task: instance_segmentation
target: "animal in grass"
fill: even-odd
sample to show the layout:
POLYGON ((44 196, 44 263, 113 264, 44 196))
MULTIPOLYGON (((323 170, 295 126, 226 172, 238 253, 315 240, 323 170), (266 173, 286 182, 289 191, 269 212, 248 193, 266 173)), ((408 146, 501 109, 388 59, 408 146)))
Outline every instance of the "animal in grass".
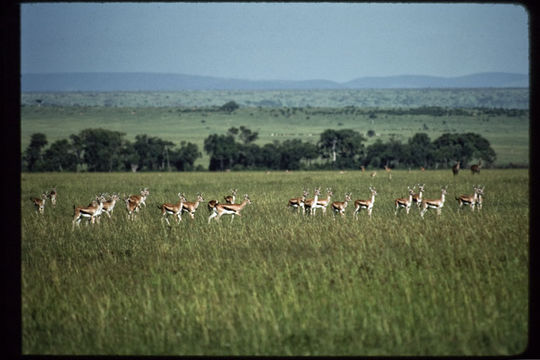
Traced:
POLYGON ((85 207, 79 206, 74 206, 74 214, 72 224, 72 229, 75 225, 79 226, 82 218, 87 218, 90 223, 94 224, 101 214, 103 208, 103 204, 106 200, 102 193, 101 195, 95 197, 95 199, 89 205, 85 207))
POLYGON ((405 198, 399 198, 395 199, 395 215, 397 215, 399 210, 401 209, 405 209, 406 210, 406 214, 409 214, 411 206, 413 203, 414 190, 412 189, 408 186, 409 197, 405 198))
POLYGON ((480 172, 480 170, 482 163, 481 165, 481 160, 479 160, 478 164, 474 164, 470 167, 472 175, 481 173, 480 172))
POLYGON ((460 168, 460 161, 456 161, 458 162, 452 166, 452 171, 454 176, 458 175, 460 168))
POLYGON ((40 197, 34 197, 30 198, 36 208, 37 213, 40 214, 44 214, 45 205, 47 197, 47 193, 42 193, 40 197))
POLYGON ((214 207, 219 203, 218 200, 209 200, 207 204, 208 211, 213 211, 214 207))
POLYGON ((345 196, 344 201, 336 201, 332 202, 331 207, 333 211, 334 216, 339 213, 342 217, 345 216, 345 211, 351 199, 352 194, 350 193, 345 193, 345 196))
POLYGON ((356 200, 354 204, 355 204, 355 210, 353 214, 356 219, 358 219, 358 214, 362 209, 366 209, 369 216, 371 218, 372 213, 374 204, 375 197, 377 194, 376 190, 374 187, 370 186, 369 188, 371 195, 370 199, 364 200, 356 200))
POLYGON ((444 205, 445 200, 445 196, 447 193, 447 186, 441 189, 441 198, 437 199, 423 199, 422 202, 421 210, 420 214, 422 218, 424 218, 424 214, 430 209, 435 209, 437 214, 437 215, 441 215, 441 212, 444 205))
POLYGON ((146 204, 145 202, 147 197, 150 193, 148 189, 146 187, 140 190, 140 194, 130 195, 128 199, 136 205, 135 210, 137 213, 143 204, 146 208, 146 204))
POLYGON ((107 214, 110 219, 114 209, 116 204, 120 197, 117 193, 113 193, 110 198, 106 200, 103 204, 103 210, 102 212, 107 214))
POLYGON ((413 194, 413 204, 416 204, 418 207, 419 208, 421 207, 422 199, 423 194, 425 189, 425 184, 418 184, 412 188, 414 189, 417 185, 419 189, 418 193, 413 194))
POLYGON ((320 187, 314 190, 314 198, 310 199, 305 199, 304 204, 304 212, 305 214, 310 213, 308 214, 313 214, 313 206, 316 202, 317 203, 319 195, 320 195, 320 187))
POLYGON ((304 203, 308 194, 308 192, 305 188, 303 191, 303 195, 300 197, 293 198, 289 199, 288 204, 287 206, 292 208, 293 210, 296 209, 301 212, 304 213, 304 203))
POLYGON ((459 209, 462 209, 464 205, 465 206, 469 206, 471 208, 471 212, 475 210, 475 205, 480 211, 481 207, 481 202, 482 204, 481 198, 483 194, 483 189, 482 187, 481 189, 479 185, 473 185, 473 194, 463 194, 458 197, 454 197, 458 201, 459 209))
POLYGON ((323 213, 324 216, 326 213, 327 208, 331 201, 331 197, 333 196, 333 191, 329 188, 326 189, 327 195, 326 199, 321 199, 319 198, 312 206, 312 211, 315 216, 316 211, 318 208, 322 209, 323 213))
POLYGON ((177 222, 182 221, 181 216, 183 205, 186 201, 185 196, 180 192, 176 195, 180 198, 177 204, 169 203, 164 203, 157 208, 161 209, 162 222, 164 218, 168 225, 170 225, 168 218, 169 214, 175 217, 177 222))
POLYGON ((53 209, 56 205, 57 201, 57 192, 56 187, 55 187, 51 189, 48 195, 51 201, 51 205, 53 206, 53 209))
POLYGON ((183 202, 182 211, 188 213, 192 219, 194 219, 194 215, 200 203, 204 201, 204 199, 201 193, 197 193, 197 200, 194 202, 189 202, 185 201, 183 202))
POLYGON ((228 195, 224 197, 225 202, 229 204, 234 204, 236 199, 237 191, 239 190, 235 189, 231 189, 231 195, 228 195))
POLYGON ((129 197, 123 197, 123 199, 126 205, 127 213, 128 211, 127 218, 129 220, 135 220, 136 214, 138 211, 138 207, 139 203, 135 201, 134 201, 129 197))
POLYGON ((226 215, 232 215, 231 222, 232 223, 235 215, 237 216, 241 216, 241 210, 247 205, 252 203, 247 193, 246 195, 245 193, 243 202, 239 204, 226 204, 228 203, 222 204, 220 203, 215 206, 212 213, 208 219, 208 224, 214 217, 216 221, 220 220, 221 216, 226 215))

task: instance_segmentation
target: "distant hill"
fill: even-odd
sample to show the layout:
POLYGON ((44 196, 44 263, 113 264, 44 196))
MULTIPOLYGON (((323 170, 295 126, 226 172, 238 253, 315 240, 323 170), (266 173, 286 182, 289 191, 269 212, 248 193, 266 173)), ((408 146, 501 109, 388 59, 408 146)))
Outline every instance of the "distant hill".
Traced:
POLYGON ((480 73, 457 77, 440 77, 416 75, 409 75, 382 77, 363 77, 347 82, 341 83, 325 80, 289 81, 229 79, 225 78, 179 74, 149 73, 30 73, 21 75, 21 92, 32 92, 113 91, 171 91, 194 90, 298 90, 321 89, 367 89, 446 88, 520 88, 529 86, 529 79, 527 75, 508 73, 494 73, 480 73))

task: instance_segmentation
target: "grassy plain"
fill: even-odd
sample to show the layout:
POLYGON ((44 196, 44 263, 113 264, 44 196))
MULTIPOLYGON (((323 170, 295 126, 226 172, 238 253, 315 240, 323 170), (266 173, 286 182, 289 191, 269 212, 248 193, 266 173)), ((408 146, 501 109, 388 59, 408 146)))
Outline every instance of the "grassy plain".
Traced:
POLYGON ((240 355, 505 355, 521 353, 528 345, 529 175, 526 170, 484 170, 477 176, 464 171, 454 178, 450 171, 394 171, 391 180, 382 173, 373 178, 362 172, 314 172, 157 173, 21 174, 21 210, 22 332, 23 354, 240 355), (362 213, 358 222, 352 218, 353 206, 349 205, 345 219, 330 216, 301 217, 286 208, 287 199, 301 195, 303 187, 333 187, 335 200, 342 200, 344 192, 351 191, 354 199, 367 198, 369 184, 378 188, 372 220, 362 213), (160 220, 159 203, 176 201, 176 193, 183 191, 191 201, 200 190, 206 199, 222 199, 234 186, 254 200, 232 224, 229 217, 208 225, 206 204, 202 203, 193 220, 184 217, 182 222, 168 226, 160 220), (120 202, 111 219, 104 217, 98 226, 83 226, 71 231, 73 204, 86 205, 99 192, 136 193, 143 185, 150 189, 147 205, 134 222, 127 221, 125 207, 120 202), (441 217, 429 212, 423 222, 416 210, 394 216, 393 199, 406 195, 407 185, 426 183, 426 198, 440 197, 440 187, 449 184, 448 197, 441 217), (458 211, 454 195, 471 192, 473 183, 486 185, 483 212, 458 211), (29 198, 55 186, 59 192, 57 208, 46 207, 44 216, 37 215, 29 198))
POLYGON ((74 107, 23 106, 21 110, 21 150, 27 149, 32 133, 40 132, 45 134, 50 143, 77 133, 84 129, 101 127, 105 129, 124 132, 127 139, 133 141, 138 134, 145 134, 158 137, 179 144, 182 140, 196 143, 204 156, 195 163, 207 169, 209 159, 203 148, 204 139, 212 134, 223 134, 232 126, 245 126, 259 133, 258 144, 262 144, 296 138, 314 143, 319 140, 319 134, 327 129, 352 129, 364 134, 373 129, 377 135, 368 139, 366 146, 378 139, 386 141, 392 136, 404 143, 417 132, 426 132, 433 141, 444 132, 456 133, 473 132, 480 134, 489 140, 497 155, 496 165, 506 165, 510 163, 525 165, 529 165, 529 114, 517 116, 496 115, 478 110, 467 110, 471 114, 443 116, 400 114, 392 113, 391 109, 386 109, 285 108, 243 107, 230 114, 223 112, 200 109, 195 111, 185 108, 167 107, 74 107))

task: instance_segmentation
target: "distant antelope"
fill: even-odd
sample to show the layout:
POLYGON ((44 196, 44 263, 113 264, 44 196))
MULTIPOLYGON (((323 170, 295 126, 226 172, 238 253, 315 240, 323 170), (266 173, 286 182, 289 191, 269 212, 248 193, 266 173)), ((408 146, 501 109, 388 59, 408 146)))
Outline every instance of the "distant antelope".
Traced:
POLYGON ((56 206, 57 200, 57 194, 56 187, 49 192, 48 197, 49 197, 51 201, 51 205, 54 207, 56 206))
POLYGON ((35 197, 30 199, 33 203, 36 208, 36 210, 39 214, 43 214, 47 197, 47 195, 46 193, 42 193, 40 198, 35 197))
POLYGON ((303 191, 303 195, 300 197, 293 198, 289 199, 287 207, 292 207, 293 209, 297 209, 303 213, 304 213, 304 201, 305 201, 308 194, 308 192, 305 188, 303 191))
POLYGON ((470 169, 471 169, 471 172, 473 176, 476 173, 480 174, 481 163, 481 159, 480 159, 478 164, 473 164, 470 169))
POLYGON ((147 206, 146 205, 145 201, 147 197, 149 194, 148 188, 144 187, 146 188, 141 189, 140 194, 141 195, 130 195, 129 198, 130 201, 136 204, 135 211, 139 211, 141 205, 147 206))
POLYGON ((193 220, 194 219, 194 215, 200 203, 204 201, 203 197, 201 193, 197 193, 197 200, 194 202, 189 202, 185 201, 183 202, 182 211, 187 212, 190 216, 193 220))
POLYGON ((251 201, 246 193, 244 196, 244 201, 240 204, 217 204, 214 208, 212 213, 208 219, 208 224, 214 217, 218 221, 222 216, 227 214, 232 215, 231 222, 232 223, 235 215, 241 216, 240 212, 247 204, 251 204, 251 201))
POLYGON ((74 214, 72 224, 72 230, 76 224, 78 227, 82 218, 88 218, 93 225, 96 221, 96 220, 101 214, 103 208, 103 204, 105 200, 104 195, 99 195, 101 196, 96 196, 95 200, 92 201, 89 206, 85 207, 78 207, 74 205, 74 214))
POLYGON ((231 189, 231 191, 232 195, 225 196, 224 198, 226 203, 230 204, 234 204, 235 202, 236 197, 238 189, 231 189))
POLYGON ((476 206, 478 209, 479 212, 482 208, 483 200, 484 190, 485 186, 481 187, 483 188, 478 187, 478 197, 476 202, 476 206))
POLYGON ((454 198, 458 201, 459 207, 461 210, 464 205, 470 207, 473 212, 478 199, 479 188, 475 185, 473 185, 473 189, 474 191, 472 195, 461 195, 458 197, 454 198))
POLYGON ((422 202, 422 209, 420 213, 421 217, 423 218, 426 211, 427 213, 428 209, 436 209, 437 215, 440 215, 445 201, 445 196, 447 193, 447 185, 446 187, 441 189, 441 198, 439 199, 423 199, 422 202))
POLYGON ((178 204, 164 203, 161 206, 157 207, 161 209, 162 218, 161 219, 166 221, 169 226, 171 224, 170 223, 168 219, 168 215, 172 215, 176 217, 177 218, 177 222, 181 221, 181 215, 183 207, 183 205, 186 200, 183 194, 179 192, 178 194, 179 200, 178 204))
POLYGON ((209 200, 207 204, 208 211, 212 212, 214 208, 219 202, 217 200, 209 200))
POLYGON ((361 167, 361 171, 362 173, 365 172, 366 168, 365 170, 365 166, 362 165, 361 167))
POLYGON ((110 219, 115 207, 116 203, 120 198, 118 194, 114 193, 109 200, 108 200, 103 203, 103 212, 107 214, 110 219))
MULTIPOLYGON (((417 194, 413 194, 413 203, 415 203, 418 207, 419 209, 421 206, 423 193, 424 191, 425 184, 417 184, 417 185, 419 188, 419 190, 417 194)), ((413 188, 414 190, 414 187, 413 188)))
POLYGON ((304 202, 304 212, 306 213, 313 214, 313 205, 318 202, 318 197, 320 194, 320 187, 318 188, 316 188, 314 194, 314 198, 312 199, 306 199, 304 202))
POLYGON ((346 193, 345 196, 345 200, 341 202, 342 201, 334 201, 331 205, 334 215, 338 213, 342 216, 346 215, 345 214, 345 211, 349 202, 351 201, 351 193, 346 193))
POLYGON ((135 219, 136 213, 138 209, 138 204, 135 200, 134 202, 130 197, 124 197, 123 199, 126 205, 126 207, 128 214, 127 216, 128 220, 132 220, 133 221, 135 219))
POLYGON ((410 209, 413 202, 414 190, 409 187, 408 186, 409 197, 407 198, 401 198, 395 199, 395 208, 396 206, 395 215, 397 216, 398 211, 402 208, 406 208, 406 214, 409 214, 410 209))
POLYGON ((421 166, 423 167, 420 167, 420 171, 424 172, 425 171, 425 167, 421 166))
POLYGON ((371 219, 371 216, 374 204, 375 197, 377 194, 376 189, 371 186, 370 185, 369 189, 371 193, 371 198, 367 200, 356 200, 355 203, 355 207, 354 216, 357 220, 358 218, 358 213, 363 209, 367 209, 367 213, 371 219))
POLYGON ((378 174, 376 173, 378 172, 374 171, 369 175, 373 178, 378 174))
POLYGON ((315 216, 316 210, 316 209, 321 208, 324 216, 326 213, 327 208, 330 203, 331 199, 331 196, 333 196, 333 191, 329 188, 326 189, 327 193, 327 198, 325 199, 318 199, 312 206, 312 211, 315 216))
POLYGON ((460 160, 459 162, 458 160, 456 164, 452 166, 452 171, 454 176, 458 175, 460 168, 460 160))

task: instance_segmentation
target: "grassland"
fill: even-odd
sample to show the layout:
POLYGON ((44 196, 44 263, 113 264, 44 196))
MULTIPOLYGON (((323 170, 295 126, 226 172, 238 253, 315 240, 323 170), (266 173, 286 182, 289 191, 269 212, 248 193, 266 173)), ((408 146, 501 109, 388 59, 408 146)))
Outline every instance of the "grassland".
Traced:
MULTIPOLYGON (((230 114, 212 110, 169 107, 105 107, 23 106, 21 110, 21 146, 23 151, 28 145, 32 134, 38 132, 45 133, 50 143, 59 139, 64 139, 85 129, 101 127, 106 129, 124 132, 128 140, 133 140, 137 134, 145 134, 162 138, 178 144, 183 140, 197 144, 202 152, 204 139, 211 134, 223 134, 232 126, 245 126, 259 133, 258 145, 276 140, 281 141, 296 138, 314 143, 319 140, 319 134, 327 129, 352 129, 364 134, 373 129, 377 135, 368 139, 366 146, 378 139, 386 141, 392 136, 404 142, 418 132, 426 132, 433 141, 444 132, 456 133, 475 132, 489 140, 497 155, 496 165, 506 165, 510 163, 528 165, 529 161, 529 115, 516 116, 494 115, 478 110, 467 110, 471 114, 444 116, 397 114, 383 109, 285 108, 243 107, 230 114)), ((208 166, 208 156, 203 152, 204 157, 197 161, 196 165, 208 166)))
POLYGON ((449 170, 420 172, 394 171, 391 180, 382 174, 374 178, 360 172, 227 173, 21 174, 22 354, 241 355, 515 355, 526 349, 528 332, 529 196, 529 176, 527 170, 484 170, 476 177, 465 171, 454 178, 449 170), (301 217, 285 208, 288 198, 300 195, 303 187, 333 187, 336 200, 342 200, 344 192, 353 191, 353 199, 367 198, 370 183, 378 189, 372 220, 363 213, 358 221, 352 219, 352 205, 343 219, 328 216, 301 217), (170 226, 160 221, 158 203, 174 201, 181 190, 191 201, 200 190, 206 199, 221 199, 234 186, 254 200, 232 224, 229 217, 208 225, 206 204, 202 204, 195 217, 170 226), (70 230, 73 204, 86 205, 97 192, 134 193, 144 186, 149 186, 148 205, 134 222, 127 221, 125 207, 119 204, 111 219, 104 217, 99 225, 70 230), (394 216, 393 198, 405 196, 407 185, 426 183, 426 197, 438 198, 441 186, 449 184, 448 198, 440 218, 429 212, 422 222, 417 211, 394 216), (469 193, 477 182, 486 186, 483 212, 458 211, 454 195, 469 193), (47 207, 43 216, 37 216, 29 199, 54 186, 58 189, 58 205, 54 209, 47 207))

